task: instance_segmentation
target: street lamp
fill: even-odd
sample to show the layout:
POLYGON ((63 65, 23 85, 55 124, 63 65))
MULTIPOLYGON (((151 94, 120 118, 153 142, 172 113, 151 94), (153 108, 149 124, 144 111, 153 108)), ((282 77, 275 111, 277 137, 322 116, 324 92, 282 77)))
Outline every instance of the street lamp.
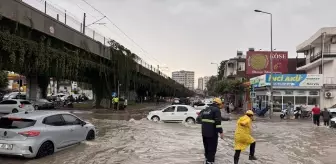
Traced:
POLYGON ((217 65, 217 74, 219 71, 219 67, 218 63, 215 63, 211 62, 211 64, 213 64, 217 65))
POLYGON ((271 13, 259 10, 253 10, 256 12, 265 14, 270 15, 270 42, 271 46, 270 63, 270 68, 271 66, 270 73, 270 103, 271 107, 270 114, 270 118, 272 118, 273 112, 273 61, 272 57, 273 51, 273 38, 272 34, 273 36, 272 21, 272 15, 271 13))

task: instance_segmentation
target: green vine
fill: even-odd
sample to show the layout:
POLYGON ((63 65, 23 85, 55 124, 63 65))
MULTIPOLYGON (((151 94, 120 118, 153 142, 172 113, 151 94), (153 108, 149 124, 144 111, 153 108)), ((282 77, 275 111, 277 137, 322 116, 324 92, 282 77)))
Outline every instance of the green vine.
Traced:
POLYGON ((84 82, 92 84, 93 89, 96 90, 97 97, 104 98, 109 98, 112 92, 117 90, 117 80, 121 83, 123 87, 121 87, 122 91, 127 94, 131 88, 138 91, 138 95, 147 95, 142 92, 150 92, 150 96, 157 95, 167 95, 174 96, 176 87, 179 94, 184 95, 192 93, 172 80, 167 80, 136 63, 140 58, 125 47, 114 41, 110 41, 110 49, 112 56, 110 61, 101 58, 97 60, 96 56, 84 50, 78 49, 72 49, 71 47, 61 46, 63 48, 56 48, 52 46, 53 38, 42 36, 36 41, 11 34, 7 32, 0 31, 0 53, 1 69, 9 70, 27 75, 37 75, 47 77, 53 77, 57 79, 65 79, 84 82), (148 76, 141 75, 140 71, 142 70, 151 72, 148 76))

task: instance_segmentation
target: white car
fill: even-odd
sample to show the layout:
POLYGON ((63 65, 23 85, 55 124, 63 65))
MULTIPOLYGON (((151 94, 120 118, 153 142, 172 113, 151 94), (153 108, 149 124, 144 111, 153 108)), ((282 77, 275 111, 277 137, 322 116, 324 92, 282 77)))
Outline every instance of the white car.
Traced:
POLYGON ((172 105, 160 110, 149 112, 147 119, 150 120, 157 122, 157 121, 170 122, 181 122, 185 121, 189 123, 195 123, 197 117, 200 110, 198 110, 188 105, 172 105))
POLYGON ((17 155, 29 158, 40 158, 54 153, 77 144, 85 140, 94 140, 96 136, 97 132, 94 125, 81 119, 74 115, 68 112, 56 111, 35 111, 33 112, 27 112, 11 114, 4 116, 0 118, 0 154, 9 155, 17 155))
POLYGON ((5 100, 1 102, 0 103, 0 113, 6 113, 4 114, 11 113, 16 113, 20 112, 33 111, 35 110, 33 106, 29 101, 20 99, 8 99, 10 100, 5 100))
POLYGON ((12 99, 26 99, 26 92, 13 92, 9 93, 5 95, 4 94, 3 100, 12 99))
POLYGON ((205 109, 211 105, 211 103, 205 103, 207 104, 202 103, 202 104, 195 105, 194 108, 198 109, 196 110, 201 110, 205 109))

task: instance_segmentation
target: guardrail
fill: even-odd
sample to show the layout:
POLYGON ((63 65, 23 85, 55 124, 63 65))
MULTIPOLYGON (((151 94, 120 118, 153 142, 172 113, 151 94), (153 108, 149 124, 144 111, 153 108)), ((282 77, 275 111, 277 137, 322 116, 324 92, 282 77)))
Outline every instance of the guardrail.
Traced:
MULTIPOLYGON (((21 1, 34 8, 52 17, 60 22, 65 24, 70 27, 82 33, 83 31, 83 24, 81 21, 77 21, 80 20, 80 19, 63 9, 60 8, 62 7, 56 7, 58 6, 49 3, 45 0, 35 0, 40 5, 32 6, 27 2, 25 2, 29 0, 21 0, 21 1)), ((114 40, 112 39, 104 36, 100 34, 95 30, 88 27, 86 27, 85 30, 85 35, 91 38, 96 41, 100 42, 101 43, 105 46, 109 46, 109 42, 114 40)), ((140 58, 134 60, 140 65, 154 72, 167 79, 171 79, 170 77, 164 74, 158 69, 157 69, 140 58)), ((84 16, 84 11, 83 14, 84 16)))

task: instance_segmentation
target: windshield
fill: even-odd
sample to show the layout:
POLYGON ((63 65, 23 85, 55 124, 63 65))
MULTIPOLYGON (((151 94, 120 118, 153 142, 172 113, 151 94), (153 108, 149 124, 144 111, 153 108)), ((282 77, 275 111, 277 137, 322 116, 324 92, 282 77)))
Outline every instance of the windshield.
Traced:
POLYGON ((5 129, 20 129, 29 127, 34 126, 36 122, 35 120, 27 119, 16 119, 3 117, 3 118, 0 119, 0 128, 5 129))

